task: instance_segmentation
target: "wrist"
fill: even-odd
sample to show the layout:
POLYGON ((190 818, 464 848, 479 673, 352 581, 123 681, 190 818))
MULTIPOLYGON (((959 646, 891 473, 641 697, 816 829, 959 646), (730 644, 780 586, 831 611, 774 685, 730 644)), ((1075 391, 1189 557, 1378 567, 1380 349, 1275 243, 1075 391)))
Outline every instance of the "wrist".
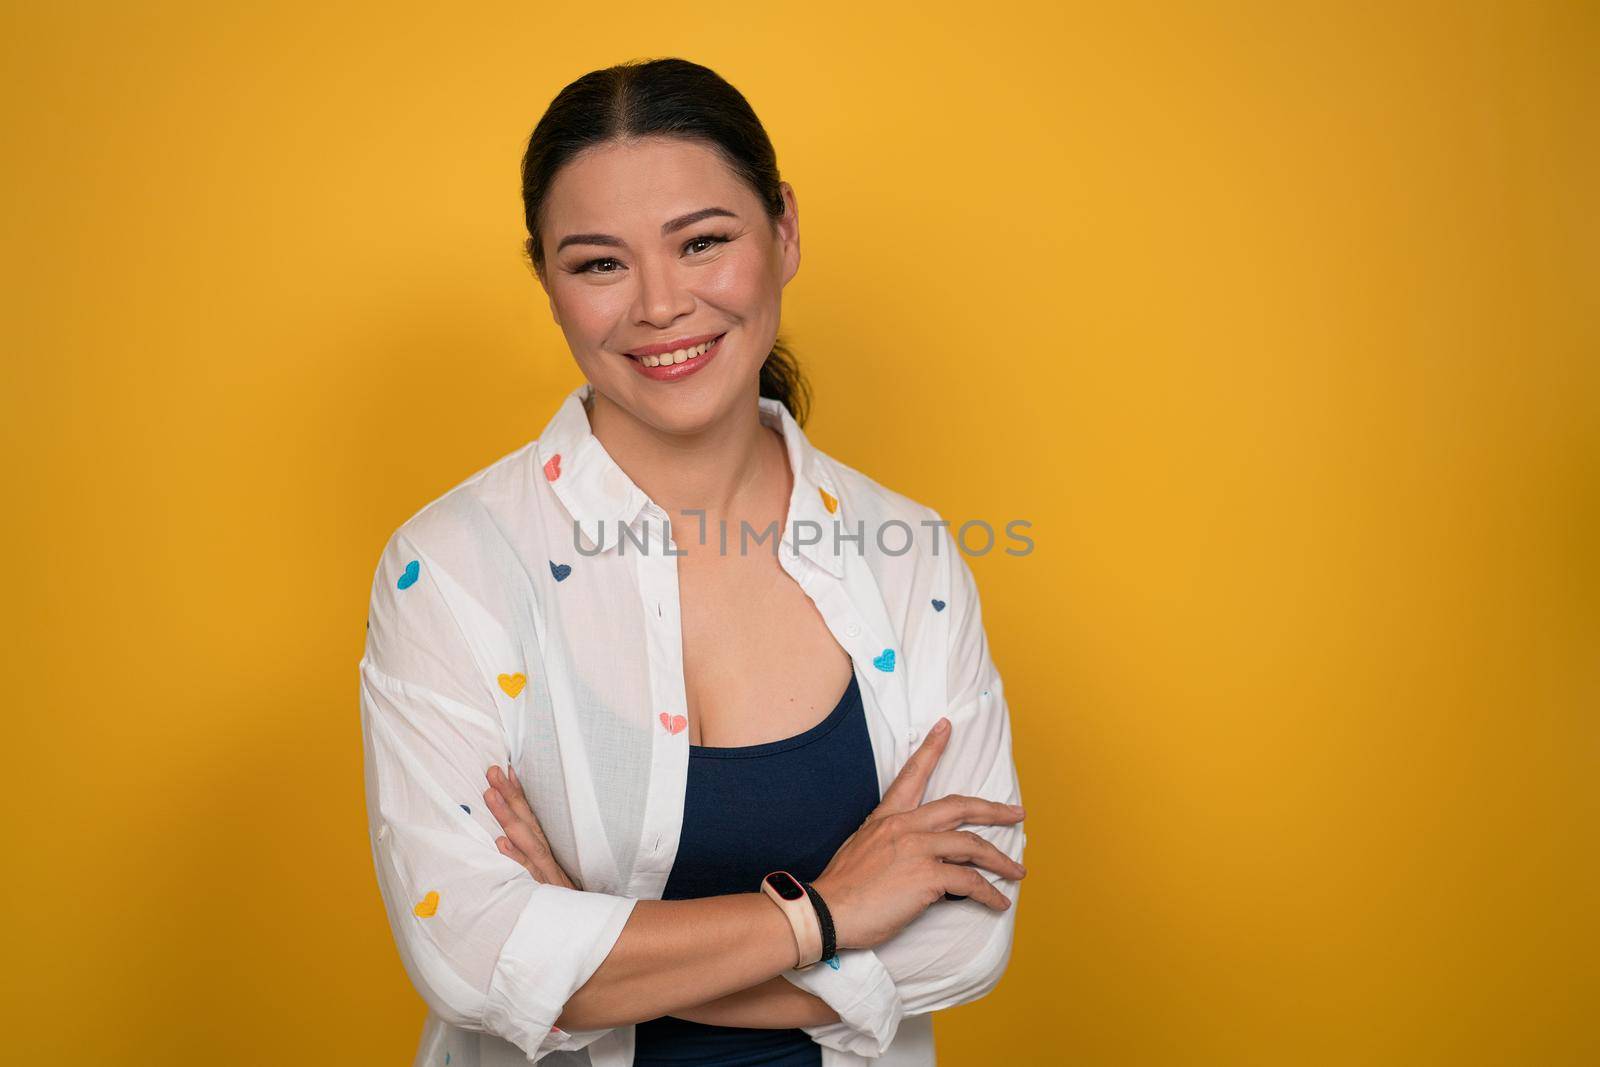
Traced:
POLYGON ((827 909, 833 928, 835 951, 841 951, 847 948, 861 947, 850 940, 841 914, 840 901, 846 895, 844 889, 820 877, 809 884, 821 896, 827 909))
POLYGON ((830 910, 823 896, 813 883, 801 882, 815 910, 819 922, 821 937, 820 962, 829 963, 837 969, 837 950, 836 933, 830 910))
POLYGON ((751 928, 751 936, 763 946, 762 953, 769 976, 776 977, 795 966, 797 947, 789 922, 758 887, 753 893, 742 894, 748 901, 752 916, 757 922, 751 928))

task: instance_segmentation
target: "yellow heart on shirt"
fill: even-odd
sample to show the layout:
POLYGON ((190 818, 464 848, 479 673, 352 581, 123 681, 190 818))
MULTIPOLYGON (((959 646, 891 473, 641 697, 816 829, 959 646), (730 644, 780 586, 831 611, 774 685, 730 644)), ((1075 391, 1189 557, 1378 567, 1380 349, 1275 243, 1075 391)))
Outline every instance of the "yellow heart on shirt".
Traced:
POLYGON ((503 691, 514 698, 522 691, 526 683, 526 676, 521 672, 513 674, 507 674, 503 673, 498 676, 498 682, 503 691))
POLYGON ((429 891, 421 901, 414 905, 413 912, 419 917, 431 917, 436 913, 439 901, 439 895, 437 891, 429 891))
POLYGON ((825 507, 830 514, 835 513, 837 509, 837 499, 832 496, 824 489, 819 486, 819 492, 825 507))

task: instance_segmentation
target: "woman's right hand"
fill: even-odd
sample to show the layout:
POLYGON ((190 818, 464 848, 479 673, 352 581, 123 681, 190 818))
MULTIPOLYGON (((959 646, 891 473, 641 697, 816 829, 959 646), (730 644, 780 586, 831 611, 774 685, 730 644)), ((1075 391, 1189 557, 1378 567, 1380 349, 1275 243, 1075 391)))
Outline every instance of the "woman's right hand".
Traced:
POLYGON ((1021 821, 1024 814, 1008 805, 971 796, 953 794, 921 804, 931 772, 947 746, 952 727, 943 718, 904 765, 868 819, 838 850, 822 874, 812 883, 830 909, 838 948, 872 948, 889 939, 947 893, 967 896, 999 911, 1009 907, 1011 902, 968 862, 1014 880, 1025 876, 1025 869, 979 835, 955 828, 964 824, 1009 824, 1021 821))

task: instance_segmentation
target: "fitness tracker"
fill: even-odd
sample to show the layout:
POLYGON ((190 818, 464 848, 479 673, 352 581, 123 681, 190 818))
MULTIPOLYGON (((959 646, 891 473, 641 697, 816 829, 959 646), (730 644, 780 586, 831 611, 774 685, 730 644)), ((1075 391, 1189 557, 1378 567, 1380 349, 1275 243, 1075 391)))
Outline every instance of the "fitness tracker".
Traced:
POLYGON ((773 871, 762 878, 761 891, 780 907, 789 923, 797 945, 796 969, 804 970, 823 960, 823 936, 818 912, 802 883, 787 871, 773 871))

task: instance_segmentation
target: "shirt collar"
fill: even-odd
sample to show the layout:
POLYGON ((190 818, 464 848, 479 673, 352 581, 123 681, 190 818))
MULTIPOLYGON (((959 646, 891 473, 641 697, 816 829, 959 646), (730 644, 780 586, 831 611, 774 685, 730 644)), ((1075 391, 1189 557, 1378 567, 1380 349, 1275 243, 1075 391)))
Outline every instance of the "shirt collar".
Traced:
MULTIPOLYGON (((539 435, 536 450, 541 472, 570 516, 578 523, 583 538, 598 551, 613 550, 618 542, 618 525, 631 526, 643 509, 655 503, 625 474, 593 434, 583 402, 592 395, 592 383, 584 382, 569 393, 539 435)), ((788 509, 788 528, 782 531, 783 548, 796 551, 838 579, 844 575, 835 526, 841 519, 841 503, 821 452, 812 445, 787 408, 777 399, 761 397, 758 402, 761 422, 781 431, 794 481, 788 509)))

